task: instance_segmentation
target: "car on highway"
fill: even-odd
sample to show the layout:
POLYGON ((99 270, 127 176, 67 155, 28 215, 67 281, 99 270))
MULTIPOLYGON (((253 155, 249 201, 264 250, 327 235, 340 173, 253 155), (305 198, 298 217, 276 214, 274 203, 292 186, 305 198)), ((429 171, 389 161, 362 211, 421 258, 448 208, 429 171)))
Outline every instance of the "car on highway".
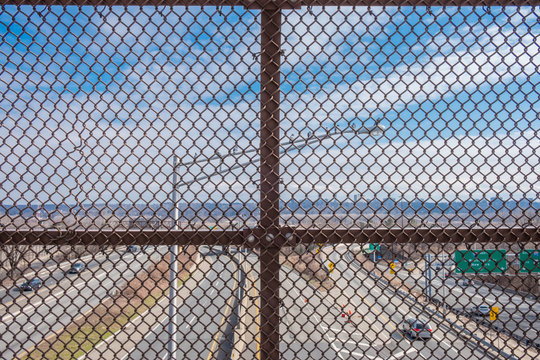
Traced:
POLYGON ((29 280, 20 285, 19 290, 24 291, 34 291, 38 289, 43 285, 42 281, 38 278, 34 278, 29 280))
POLYGON ((466 287, 470 284, 470 280, 468 278, 464 278, 460 280, 459 279, 458 284, 459 286, 466 287))
POLYGON ((432 335, 433 329, 429 323, 425 320, 414 318, 411 317, 405 320, 402 325, 401 328, 404 333, 408 335, 413 339, 417 339, 428 340, 430 339, 432 335))
POLYGON ((130 245, 129 247, 128 245, 127 252, 133 253, 137 253, 141 250, 140 249, 139 247, 134 245, 130 245))
POLYGON ((482 317, 487 316, 490 314, 490 306, 489 306, 485 304, 481 304, 481 305, 474 306, 468 311, 474 316, 478 316, 482 317))
POLYGON ((74 263, 68 271, 69 274, 77 274, 83 271, 85 267, 84 263, 78 262, 76 263, 74 263))

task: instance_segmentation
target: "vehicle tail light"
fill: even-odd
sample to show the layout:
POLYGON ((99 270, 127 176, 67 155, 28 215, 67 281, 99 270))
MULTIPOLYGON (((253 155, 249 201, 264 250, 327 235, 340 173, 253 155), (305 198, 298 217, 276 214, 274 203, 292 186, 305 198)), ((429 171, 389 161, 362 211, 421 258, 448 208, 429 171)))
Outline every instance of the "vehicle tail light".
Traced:
POLYGON ((419 330, 421 329, 414 328, 413 330, 417 332, 421 331, 419 330))

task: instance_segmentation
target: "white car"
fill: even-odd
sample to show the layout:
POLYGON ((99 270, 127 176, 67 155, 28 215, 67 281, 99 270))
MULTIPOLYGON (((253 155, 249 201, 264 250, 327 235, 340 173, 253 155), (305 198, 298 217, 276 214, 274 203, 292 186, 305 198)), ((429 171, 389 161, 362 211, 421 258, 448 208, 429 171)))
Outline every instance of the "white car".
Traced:
POLYGON ((490 306, 489 306, 485 304, 481 304, 473 307, 470 309, 470 313, 474 316, 488 316, 490 313, 490 306))

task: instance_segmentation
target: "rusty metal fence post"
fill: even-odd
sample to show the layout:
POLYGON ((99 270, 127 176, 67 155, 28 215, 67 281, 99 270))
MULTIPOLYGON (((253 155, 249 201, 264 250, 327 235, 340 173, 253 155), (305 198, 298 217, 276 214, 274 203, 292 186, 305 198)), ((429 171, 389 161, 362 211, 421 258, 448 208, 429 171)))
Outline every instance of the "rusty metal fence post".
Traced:
POLYGON ((278 7, 274 9, 262 9, 261 14, 261 117, 260 150, 260 226, 263 230, 264 238, 259 239, 261 246, 260 266, 261 272, 261 351, 263 360, 279 359, 279 268, 279 248, 275 244, 279 223, 279 172, 280 126, 279 122, 280 114, 280 75, 281 11, 278 7))

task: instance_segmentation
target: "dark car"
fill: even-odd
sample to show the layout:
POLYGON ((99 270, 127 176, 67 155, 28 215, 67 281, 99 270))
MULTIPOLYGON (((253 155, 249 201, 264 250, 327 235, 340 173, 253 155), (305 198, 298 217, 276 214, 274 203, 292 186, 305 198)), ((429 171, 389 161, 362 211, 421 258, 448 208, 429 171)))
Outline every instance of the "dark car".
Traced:
POLYGON ((128 245, 127 251, 133 253, 137 253, 141 250, 140 249, 139 247, 134 245, 130 245, 129 247, 128 245))
POLYGON ((33 291, 39 289, 43 284, 41 280, 37 278, 33 278, 35 279, 32 279, 23 283, 19 288, 22 291, 33 291))
POLYGON ((86 266, 82 263, 78 262, 79 263, 74 263, 70 269, 68 271, 69 274, 77 274, 83 271, 85 267, 86 266))
POLYGON ((424 320, 413 318, 408 318, 403 322, 402 327, 402 331, 406 334, 408 334, 411 338, 416 339, 428 340, 431 338, 433 330, 429 323, 424 320))

